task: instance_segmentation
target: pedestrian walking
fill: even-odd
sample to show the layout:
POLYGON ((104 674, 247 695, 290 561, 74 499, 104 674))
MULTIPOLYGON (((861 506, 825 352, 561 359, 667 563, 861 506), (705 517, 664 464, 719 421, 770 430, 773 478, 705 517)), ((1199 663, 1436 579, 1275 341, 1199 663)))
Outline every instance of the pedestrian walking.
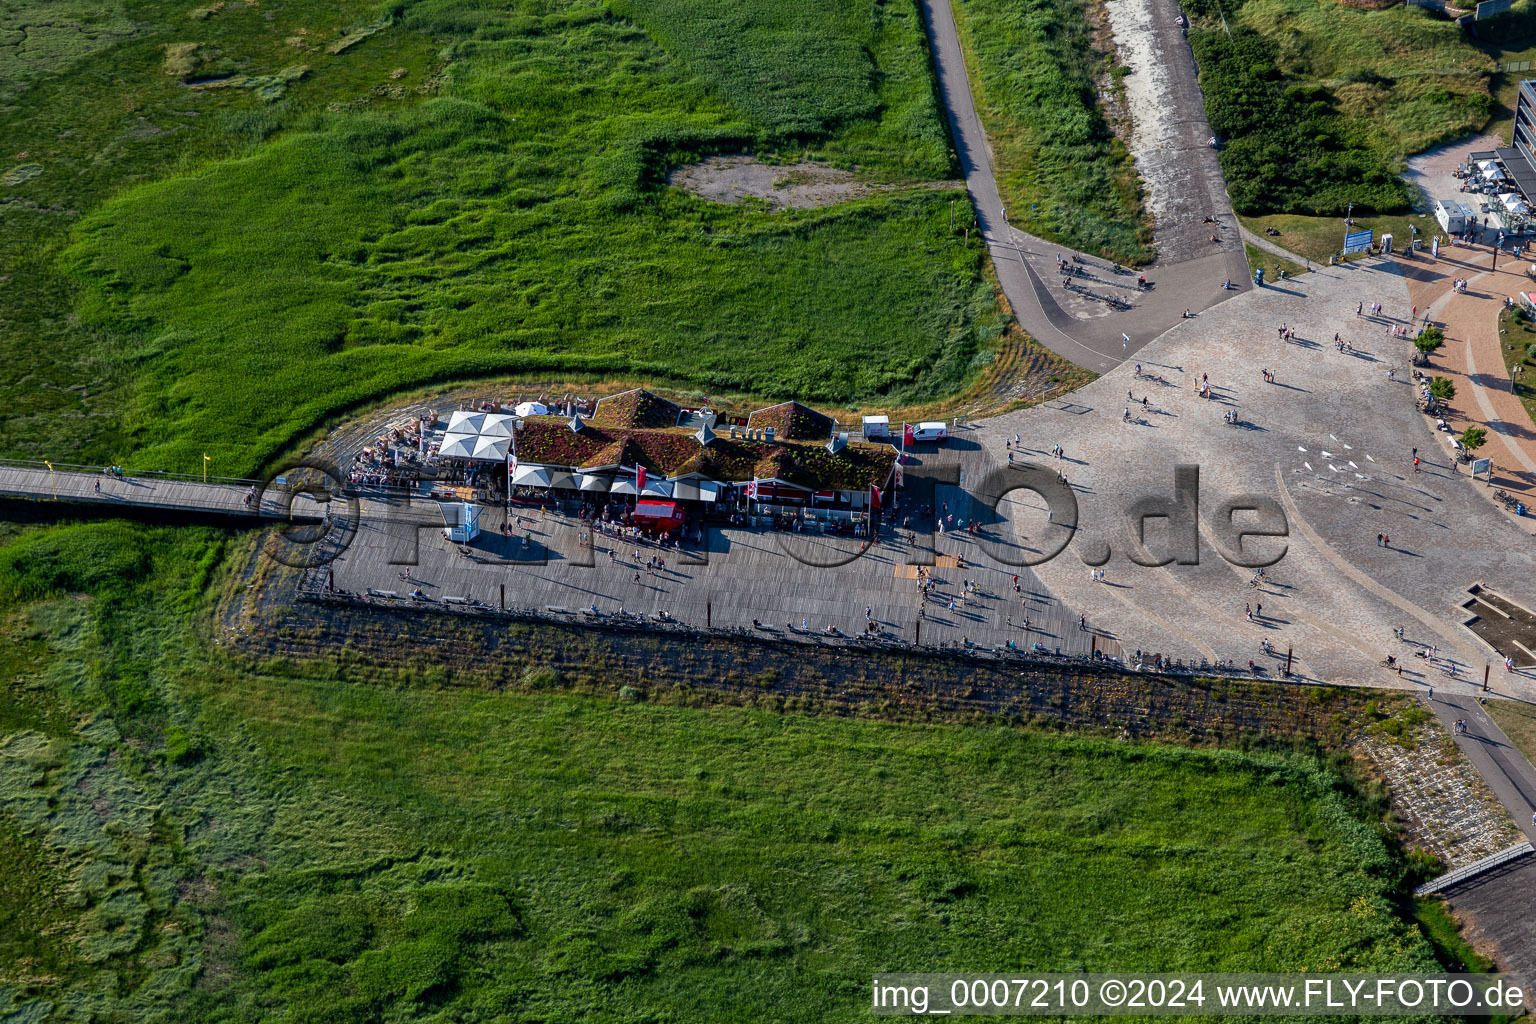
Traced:
POLYGON ((1255 618, 1262 618, 1262 602, 1257 602, 1255 605, 1255 618))

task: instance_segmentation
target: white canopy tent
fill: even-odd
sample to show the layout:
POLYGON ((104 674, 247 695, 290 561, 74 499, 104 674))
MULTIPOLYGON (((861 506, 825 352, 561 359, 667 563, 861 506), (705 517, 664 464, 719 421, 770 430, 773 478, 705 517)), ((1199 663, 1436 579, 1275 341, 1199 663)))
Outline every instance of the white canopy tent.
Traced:
POLYGON ((609 493, 621 495, 637 495, 638 491, 636 487, 633 479, 625 478, 616 478, 613 482, 609 493))
POLYGON ((1511 214, 1525 214, 1530 212, 1530 206, 1516 193, 1508 193, 1499 196, 1501 203, 1511 214))
POLYGON ((549 410, 547 406, 541 403, 532 401, 525 401, 517 405, 514 410, 517 416, 547 415, 549 410))
POLYGON ((548 487, 551 483, 550 471, 546 467, 530 464, 522 464, 517 467, 513 474, 512 483, 517 486, 527 486, 548 487))
POLYGON ((460 410, 452 414, 439 451, 440 457, 457 458, 479 461, 506 461, 511 447, 514 417, 502 414, 473 412, 460 410))
POLYGON ((663 479, 649 479, 642 492, 642 496, 651 497, 669 498, 673 496, 673 484, 663 479))
POLYGON ((583 474, 578 477, 578 486, 581 491, 592 493, 600 493, 609 491, 610 481, 608 477, 583 474))
POLYGON ((556 489, 576 489, 576 476, 568 470, 550 470, 550 481, 549 486, 556 489))

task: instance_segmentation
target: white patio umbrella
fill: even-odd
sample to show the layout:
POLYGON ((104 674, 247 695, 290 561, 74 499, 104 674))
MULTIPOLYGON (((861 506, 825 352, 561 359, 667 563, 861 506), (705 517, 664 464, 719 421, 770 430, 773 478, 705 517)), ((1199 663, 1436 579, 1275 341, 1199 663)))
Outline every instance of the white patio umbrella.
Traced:
POLYGON ((535 465, 519 465, 514 473, 512 481, 514 485, 525 486, 541 486, 546 487, 550 485, 550 473, 546 467, 535 465))
POLYGON ((602 493, 609 490, 609 478, 601 476, 584 474, 579 477, 579 490, 586 492, 602 493))

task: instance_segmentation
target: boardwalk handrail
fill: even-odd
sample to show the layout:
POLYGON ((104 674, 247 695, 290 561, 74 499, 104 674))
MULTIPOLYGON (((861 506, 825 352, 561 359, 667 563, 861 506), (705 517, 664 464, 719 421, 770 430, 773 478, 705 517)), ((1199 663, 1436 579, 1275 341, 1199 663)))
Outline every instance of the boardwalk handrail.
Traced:
POLYGON ((1524 841, 1461 868, 1447 873, 1417 887, 1414 891, 1414 896, 1424 896, 1436 893, 1536 851, 1536 847, 1529 841, 1524 841))
MULTIPOLYGON (((261 485, 263 481, 247 478, 236 478, 210 475, 205 478, 200 474, 175 473, 161 470, 130 470, 123 467, 122 472, 125 477, 161 479, 175 481, 249 485, 261 485)), ((55 472, 81 472, 99 475, 106 473, 107 466, 53 462, 51 470, 55 472)), ((43 460, 0 458, 0 467, 10 467, 49 470, 49 464, 43 460)))

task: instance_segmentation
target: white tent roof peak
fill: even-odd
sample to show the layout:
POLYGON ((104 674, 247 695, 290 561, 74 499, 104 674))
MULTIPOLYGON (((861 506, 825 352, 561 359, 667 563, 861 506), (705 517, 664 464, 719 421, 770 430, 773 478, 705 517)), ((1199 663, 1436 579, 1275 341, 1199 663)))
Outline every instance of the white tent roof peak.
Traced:
POLYGON ((693 435, 701 446, 706 447, 716 439, 716 435, 711 429, 707 422, 701 424, 699 428, 693 435))
POLYGON ((584 424, 580 416, 579 412, 573 414, 571 419, 568 424, 573 433, 579 433, 583 428, 584 424))
POLYGON ((481 461, 503 461, 508 457, 515 419, 509 415, 458 410, 452 414, 439 451, 440 456, 481 461))

